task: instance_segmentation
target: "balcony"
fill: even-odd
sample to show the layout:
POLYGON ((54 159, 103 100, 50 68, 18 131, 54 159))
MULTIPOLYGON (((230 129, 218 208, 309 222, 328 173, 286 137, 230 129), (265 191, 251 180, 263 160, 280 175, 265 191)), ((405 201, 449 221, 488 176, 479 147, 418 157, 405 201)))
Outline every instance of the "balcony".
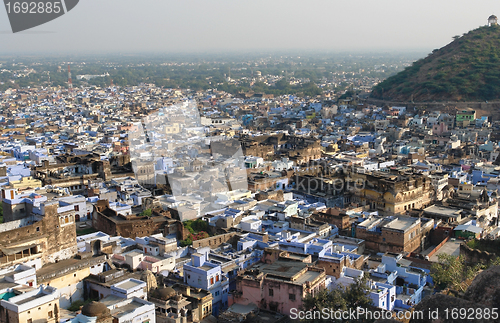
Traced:
POLYGON ((29 260, 34 259, 42 255, 40 246, 37 244, 32 244, 34 245, 21 246, 9 248, 4 248, 0 249, 1 254, 0 259, 0 264, 14 263, 23 263, 29 260))

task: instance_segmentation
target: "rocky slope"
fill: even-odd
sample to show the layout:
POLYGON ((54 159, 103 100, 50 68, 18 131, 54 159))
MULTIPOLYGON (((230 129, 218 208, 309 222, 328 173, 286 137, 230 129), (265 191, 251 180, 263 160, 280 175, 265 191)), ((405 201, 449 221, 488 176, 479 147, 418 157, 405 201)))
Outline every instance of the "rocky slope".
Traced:
POLYGON ((417 61, 410 67, 375 86, 371 94, 371 98, 395 101, 431 102, 462 101, 493 101, 500 100, 500 26, 484 26, 469 32, 460 37, 456 36, 452 42, 441 49, 435 50, 427 57, 417 61))

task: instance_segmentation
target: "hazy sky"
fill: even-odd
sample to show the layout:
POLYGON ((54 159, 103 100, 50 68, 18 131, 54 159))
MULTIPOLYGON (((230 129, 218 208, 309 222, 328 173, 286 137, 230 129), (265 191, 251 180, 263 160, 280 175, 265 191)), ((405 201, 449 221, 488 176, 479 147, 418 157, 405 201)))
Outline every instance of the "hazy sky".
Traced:
POLYGON ((459 35, 487 23, 487 18, 492 14, 500 15, 500 2, 495 0, 330 0, 106 0, 80 0, 79 4, 71 11, 56 20, 22 33, 12 34, 5 9, 0 6, 0 53, 22 53, 27 54, 39 52, 65 53, 144 52, 208 52, 297 49, 344 51, 429 51, 449 43, 454 35, 459 35))

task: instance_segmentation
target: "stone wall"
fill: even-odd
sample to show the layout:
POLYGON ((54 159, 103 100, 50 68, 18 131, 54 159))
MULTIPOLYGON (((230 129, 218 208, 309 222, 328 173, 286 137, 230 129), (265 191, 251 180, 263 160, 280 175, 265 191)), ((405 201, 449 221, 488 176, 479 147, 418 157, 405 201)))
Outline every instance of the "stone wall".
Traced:
MULTIPOLYGON (((0 246, 6 248, 24 246, 28 248, 32 245, 39 245, 41 249, 42 257, 44 263, 56 261, 69 258, 77 253, 76 234, 75 222, 70 222, 61 226, 59 218, 62 215, 74 215, 74 211, 72 211, 60 214, 57 212, 58 204, 45 205, 45 215, 41 220, 25 226, 2 232, 0 235, 0 246)), ((24 220, 16 224, 18 225, 22 225, 24 220)))
POLYGON ((497 255, 489 252, 471 248, 465 244, 461 244, 460 247, 460 255, 465 257, 465 260, 469 263, 481 263, 486 264, 488 263, 497 257, 497 255))
MULTIPOLYGON (((160 233, 164 233, 165 229, 169 229, 170 213, 168 213, 169 216, 163 215, 157 215, 149 218, 143 217, 127 216, 127 217, 117 214, 117 212, 109 208, 109 201, 99 200, 93 211, 92 225, 95 229, 113 236, 119 235, 123 237, 130 238, 142 237, 160 233)), ((177 228, 177 237, 181 239, 184 235, 184 229, 181 223, 177 228)))
POLYGON ((218 235, 217 236, 206 238, 201 240, 193 241, 193 243, 192 247, 195 248, 205 247, 216 248, 220 246, 221 244, 229 242, 236 236, 236 233, 230 233, 226 234, 218 235))

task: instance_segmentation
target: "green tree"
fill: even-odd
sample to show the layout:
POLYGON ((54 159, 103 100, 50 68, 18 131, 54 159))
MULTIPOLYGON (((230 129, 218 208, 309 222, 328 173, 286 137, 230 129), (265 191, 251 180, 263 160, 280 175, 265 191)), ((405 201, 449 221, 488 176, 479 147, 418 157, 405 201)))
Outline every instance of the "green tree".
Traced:
POLYGON ((152 215, 152 211, 151 209, 147 209, 143 211, 140 213, 140 217, 141 216, 151 217, 152 215))
MULTIPOLYGON (((361 280, 358 280, 346 287, 331 290, 323 289, 313 295, 309 294, 303 299, 303 304, 300 310, 302 311, 312 313, 312 312, 327 313, 331 314, 331 310, 336 311, 352 311, 356 312, 358 308, 369 309, 373 309, 373 303, 369 296, 368 287, 365 279, 361 280)), ((309 323, 330 322, 359 322, 364 323, 373 322, 375 321, 365 317, 357 317, 354 319, 337 319, 334 317, 326 320, 324 316, 320 318, 316 317, 305 318, 301 322, 309 323)))
POLYGON ((468 265, 463 256, 456 257, 456 256, 445 254, 440 254, 438 257, 438 263, 431 266, 431 276, 436 286, 442 289, 447 288, 451 288, 461 292, 465 292, 473 279, 484 266, 481 264, 468 265))

